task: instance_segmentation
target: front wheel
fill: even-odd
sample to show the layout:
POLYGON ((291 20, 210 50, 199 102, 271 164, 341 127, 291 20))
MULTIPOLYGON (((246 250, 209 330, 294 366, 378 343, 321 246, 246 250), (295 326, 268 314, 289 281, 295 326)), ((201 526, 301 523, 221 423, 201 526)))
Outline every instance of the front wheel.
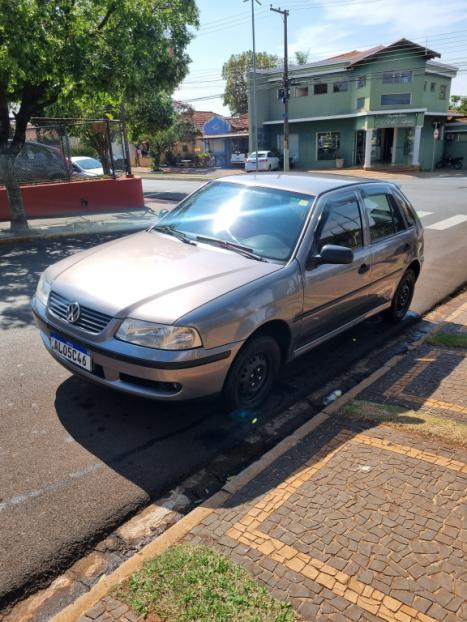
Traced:
POLYGON ((462 161, 458 161, 454 163, 454 168, 458 170, 462 169, 463 168, 463 164, 462 161))
POLYGON ((403 276, 395 292, 391 303, 391 307, 382 313, 386 320, 393 322, 399 322, 404 318, 410 307, 413 297, 416 279, 416 275, 412 269, 408 269, 403 276))
POLYGON ((278 344, 271 336, 259 336, 246 343, 237 355, 228 373, 223 392, 224 400, 229 409, 254 409, 260 406, 269 394, 280 367, 280 350, 278 344))

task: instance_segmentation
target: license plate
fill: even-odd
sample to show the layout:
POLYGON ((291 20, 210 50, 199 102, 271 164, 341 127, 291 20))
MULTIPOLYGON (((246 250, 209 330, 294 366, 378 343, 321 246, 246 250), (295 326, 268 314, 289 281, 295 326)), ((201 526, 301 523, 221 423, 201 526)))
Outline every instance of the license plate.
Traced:
POLYGON ((62 357, 68 360, 78 366, 88 371, 92 371, 92 359, 90 351, 64 337, 51 332, 50 341, 51 349, 62 357))

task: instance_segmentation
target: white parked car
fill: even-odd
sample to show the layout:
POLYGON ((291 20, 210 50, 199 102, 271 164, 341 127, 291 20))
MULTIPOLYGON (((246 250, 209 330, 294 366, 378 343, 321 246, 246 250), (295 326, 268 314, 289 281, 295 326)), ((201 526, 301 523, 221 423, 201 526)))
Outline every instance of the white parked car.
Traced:
POLYGON ((231 164, 244 164, 246 160, 246 154, 244 153, 237 152, 233 152, 231 156, 231 164))
POLYGON ((94 158, 86 156, 75 156, 71 157, 71 161, 73 170, 73 174, 84 177, 93 177, 100 176, 104 175, 104 173, 101 162, 94 158))
POLYGON ((260 171, 279 170, 279 157, 275 156, 271 151, 260 151, 256 152, 252 152, 246 160, 245 165, 245 171, 247 172, 256 171, 256 159, 258 156, 258 170, 260 171))

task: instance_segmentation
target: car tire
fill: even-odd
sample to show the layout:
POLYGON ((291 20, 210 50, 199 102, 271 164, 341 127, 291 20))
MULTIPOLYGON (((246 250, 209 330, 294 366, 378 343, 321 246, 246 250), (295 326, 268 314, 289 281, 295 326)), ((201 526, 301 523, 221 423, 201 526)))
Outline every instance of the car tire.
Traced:
POLYGON ((414 293, 416 278, 415 272, 411 269, 408 269, 404 274, 394 294, 390 308, 383 312, 384 319, 394 323, 399 322, 404 318, 410 307, 414 293))
POLYGON ((229 410, 235 410, 256 409, 263 403, 269 394, 279 369, 281 358, 279 346, 274 338, 265 335, 255 337, 246 343, 239 352, 231 366, 224 385, 223 394, 224 401, 229 410))

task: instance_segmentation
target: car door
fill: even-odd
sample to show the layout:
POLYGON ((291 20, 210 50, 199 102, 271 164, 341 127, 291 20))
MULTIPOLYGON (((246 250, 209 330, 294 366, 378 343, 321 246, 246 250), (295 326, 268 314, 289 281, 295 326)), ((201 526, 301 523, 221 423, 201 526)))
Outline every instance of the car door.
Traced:
POLYGON ((300 319, 301 325, 299 344, 299 349, 331 333, 366 313, 371 307, 368 289, 371 283, 370 250, 367 244, 367 236, 356 190, 348 189, 330 193, 320 200, 318 220, 309 251, 312 256, 317 255, 325 244, 333 244, 351 248, 354 256, 352 264, 338 265, 327 264, 315 265, 310 261, 304 268, 303 274, 304 292, 304 303, 303 312, 300 319))
POLYGON ((361 199, 369 232, 371 253, 371 274, 372 280, 371 295, 375 308, 391 301, 394 292, 407 266, 416 254, 416 240, 407 224, 390 186, 383 184, 369 184, 360 188, 361 199))

